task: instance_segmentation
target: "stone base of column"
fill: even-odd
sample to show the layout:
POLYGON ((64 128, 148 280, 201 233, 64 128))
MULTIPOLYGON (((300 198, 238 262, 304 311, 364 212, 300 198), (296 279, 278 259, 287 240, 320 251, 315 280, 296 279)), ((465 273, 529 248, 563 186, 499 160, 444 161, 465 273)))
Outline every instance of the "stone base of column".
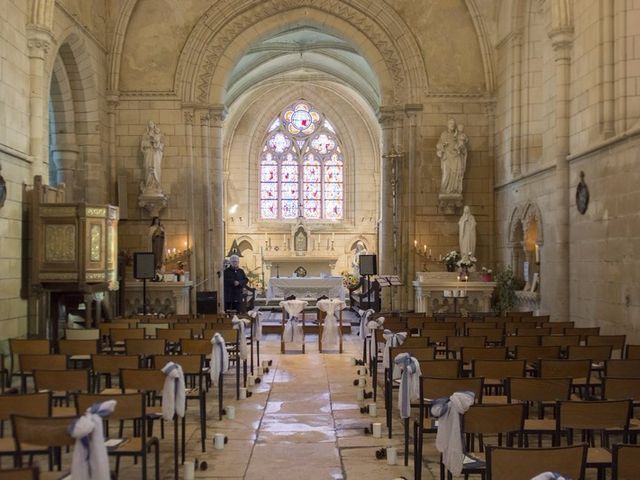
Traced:
POLYGON ((141 193, 138 198, 138 205, 143 208, 149 213, 151 217, 158 217, 161 211, 167 206, 168 202, 168 198, 165 194, 161 193, 141 193))
POLYGON ((456 214, 458 209, 462 208, 463 204, 463 198, 462 194, 445 194, 441 193, 438 197, 439 203, 439 209, 442 214, 448 215, 452 215, 456 214))

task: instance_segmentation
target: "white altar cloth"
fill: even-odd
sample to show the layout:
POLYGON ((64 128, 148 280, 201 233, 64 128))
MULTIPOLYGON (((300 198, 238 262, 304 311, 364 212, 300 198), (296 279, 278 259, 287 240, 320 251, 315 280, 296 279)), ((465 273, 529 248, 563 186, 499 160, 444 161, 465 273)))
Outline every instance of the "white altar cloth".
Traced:
POLYGON ((291 295, 295 295, 299 299, 303 298, 310 299, 315 299, 325 294, 328 298, 337 298, 341 300, 345 300, 345 290, 342 277, 328 277, 324 278, 316 277, 292 278, 281 277, 279 278, 270 278, 269 285, 265 296, 269 300, 276 298, 285 298, 291 295))

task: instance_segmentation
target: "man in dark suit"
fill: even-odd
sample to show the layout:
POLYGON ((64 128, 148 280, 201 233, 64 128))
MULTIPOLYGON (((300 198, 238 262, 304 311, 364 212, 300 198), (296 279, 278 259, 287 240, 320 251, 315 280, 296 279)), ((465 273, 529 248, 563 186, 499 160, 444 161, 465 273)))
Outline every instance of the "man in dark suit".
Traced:
POLYGON ((233 254, 230 258, 230 266, 224 270, 224 284, 225 306, 225 310, 234 310, 238 312, 243 312, 246 310, 243 299, 243 289, 248 285, 248 279, 244 271, 239 266, 239 257, 233 254))

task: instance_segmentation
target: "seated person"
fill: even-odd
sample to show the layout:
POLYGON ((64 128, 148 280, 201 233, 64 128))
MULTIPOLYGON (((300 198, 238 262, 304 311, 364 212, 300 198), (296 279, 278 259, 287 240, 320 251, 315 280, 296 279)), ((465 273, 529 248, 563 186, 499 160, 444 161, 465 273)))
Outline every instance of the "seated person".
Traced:
POLYGON ((233 254, 230 258, 230 266, 224 270, 224 286, 225 310, 234 310, 238 312, 244 313, 246 310, 243 299, 243 289, 248 285, 248 279, 244 271, 239 266, 239 257, 233 254))

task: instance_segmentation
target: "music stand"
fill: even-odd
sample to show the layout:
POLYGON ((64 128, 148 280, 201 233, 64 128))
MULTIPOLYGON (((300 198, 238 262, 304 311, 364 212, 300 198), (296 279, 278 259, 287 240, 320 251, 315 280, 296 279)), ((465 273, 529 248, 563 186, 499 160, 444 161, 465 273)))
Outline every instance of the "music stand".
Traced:
POLYGON ((134 279, 143 279, 143 314, 146 315, 147 309, 146 280, 155 278, 156 274, 154 256, 153 252, 136 252, 134 255, 134 279))

